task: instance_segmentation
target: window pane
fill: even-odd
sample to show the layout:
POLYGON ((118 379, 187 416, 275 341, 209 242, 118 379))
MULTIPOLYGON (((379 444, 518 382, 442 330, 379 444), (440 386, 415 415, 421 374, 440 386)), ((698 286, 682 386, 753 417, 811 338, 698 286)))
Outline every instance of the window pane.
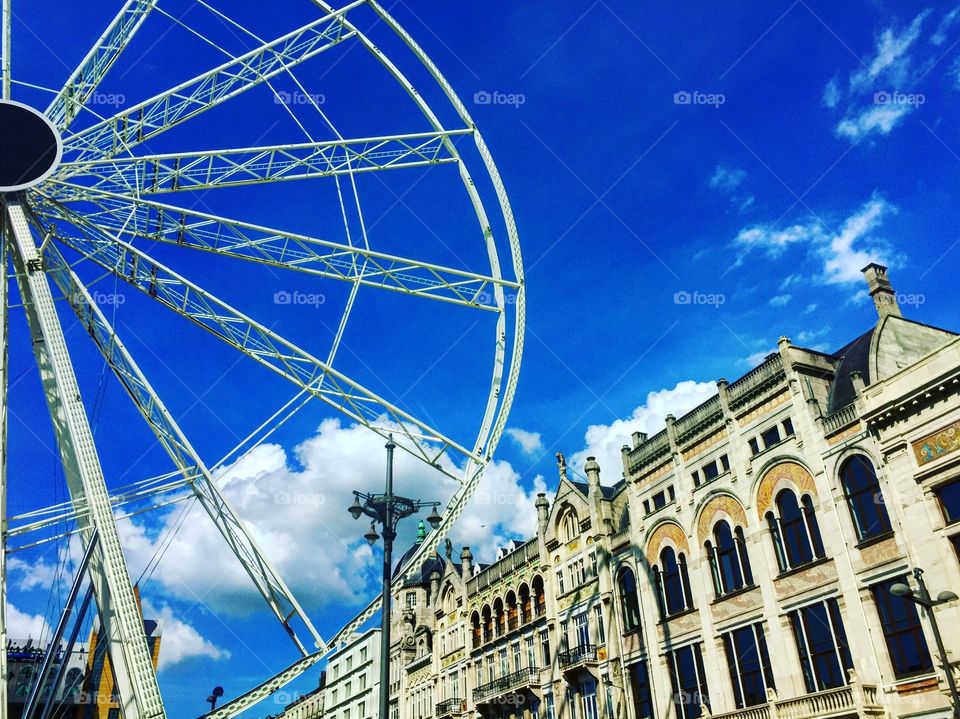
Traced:
POLYGON ((956 480, 948 484, 940 487, 935 490, 941 505, 945 519, 949 523, 960 521, 960 480, 956 480))
POLYGON ((677 715, 683 719, 696 719, 701 716, 701 704, 707 704, 709 700, 706 691, 706 687, 703 681, 702 664, 699 645, 692 645, 676 650, 672 653, 670 666, 674 690, 674 703, 677 715))
POLYGON ((780 435, 778 427, 774 426, 762 433, 761 436, 765 448, 771 447, 772 445, 777 444, 780 440, 780 435))
POLYGON ((899 678, 932 671, 933 666, 920 623, 919 615, 915 604, 905 598, 892 595, 889 590, 893 584, 907 581, 905 576, 891 579, 871 587, 895 674, 899 678))
POLYGON ((813 557, 806 526, 795 494, 789 490, 783 490, 776 500, 780 515, 780 526, 785 553, 790 567, 796 567, 811 561, 813 557))
POLYGON ((874 468, 867 458, 857 455, 846 461, 841 470, 841 479, 859 539, 865 539, 889 532, 891 528, 883 497, 874 468))
POLYGON ((652 697, 647 666, 645 662, 641 661, 628 667, 630 677, 632 694, 634 703, 635 715, 637 719, 650 719, 654 716, 653 709, 652 697))

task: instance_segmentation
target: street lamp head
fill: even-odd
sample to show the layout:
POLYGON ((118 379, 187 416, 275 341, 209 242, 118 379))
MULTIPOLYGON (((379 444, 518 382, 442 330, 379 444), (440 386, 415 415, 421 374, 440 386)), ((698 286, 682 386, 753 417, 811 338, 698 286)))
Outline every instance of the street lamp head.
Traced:
POLYGON ((437 529, 442 521, 442 517, 437 511, 436 507, 433 507, 432 511, 428 517, 427 516, 427 521, 433 529, 437 529))
POLYGON ((936 603, 940 604, 952 601, 958 599, 958 595, 952 591, 946 590, 941 592, 940 592, 936 599, 936 603))
POLYGON ((369 530, 364 536, 370 546, 374 545, 379 538, 379 535, 376 530, 375 523, 371 521, 371 525, 369 530))
POLYGON ((348 510, 355 520, 359 519, 359 518, 363 513, 364 509, 359 500, 359 496, 355 496, 355 500, 348 510))
POLYGON ((895 583, 890 588, 890 593, 895 596, 904 597, 909 597, 913 595, 913 590, 907 585, 903 583, 895 583))

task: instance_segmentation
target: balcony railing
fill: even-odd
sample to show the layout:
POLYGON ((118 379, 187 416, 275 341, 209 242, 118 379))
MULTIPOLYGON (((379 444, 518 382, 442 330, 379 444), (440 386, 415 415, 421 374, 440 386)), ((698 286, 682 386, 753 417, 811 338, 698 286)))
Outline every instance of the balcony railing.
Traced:
POLYGON ((497 696, 526 687, 532 687, 539 686, 540 678, 539 669, 535 667, 529 667, 503 676, 480 686, 473 690, 474 703, 484 702, 492 697, 497 696))
POLYGON ((488 567, 475 576, 469 579, 467 583, 467 594, 472 595, 493 584, 514 571, 539 558, 539 549, 537 540, 534 538, 488 567))
POLYGON ((858 419, 857 409, 854 403, 850 403, 823 418, 824 431, 828 434, 832 433, 853 423, 858 419))
POLYGON ((781 380, 785 375, 781 355, 773 354, 766 361, 743 376, 727 387, 728 397, 731 405, 736 405, 744 401, 753 394, 781 380))
POLYGON ((436 705, 436 719, 441 719, 444 717, 456 716, 462 714, 466 709, 466 701, 459 698, 450 698, 441 702, 436 705))
POLYGON ((518 618, 515 616, 509 618, 507 623, 508 631, 512 631, 518 628, 518 618))
POLYGON ((584 644, 576 647, 559 653, 558 657, 561 669, 567 670, 590 664, 597 664, 597 646, 590 644, 584 644))
POLYGON ((712 714, 712 719, 769 719, 774 716, 778 719, 825 719, 833 717, 837 718, 850 715, 861 716, 883 716, 884 710, 877 702, 877 688, 872 685, 863 685, 856 682, 849 685, 788 699, 775 699, 771 702, 722 714, 712 714))

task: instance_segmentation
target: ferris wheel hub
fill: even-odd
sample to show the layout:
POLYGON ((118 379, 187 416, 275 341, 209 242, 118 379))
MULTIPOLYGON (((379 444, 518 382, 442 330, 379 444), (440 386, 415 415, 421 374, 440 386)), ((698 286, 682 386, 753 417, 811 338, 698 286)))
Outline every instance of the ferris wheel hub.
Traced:
POLYGON ((63 149, 62 141, 59 131, 44 115, 32 107, 9 100, 1 100, 0 105, 0 193, 15 192, 33 187, 48 178, 59 166, 63 149))

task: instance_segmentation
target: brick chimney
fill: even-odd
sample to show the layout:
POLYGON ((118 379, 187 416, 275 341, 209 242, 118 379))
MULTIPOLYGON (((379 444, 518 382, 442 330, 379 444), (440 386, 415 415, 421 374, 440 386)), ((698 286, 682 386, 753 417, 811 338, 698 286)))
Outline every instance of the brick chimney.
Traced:
POLYGON ((869 293, 873 300, 880 319, 889 315, 902 316, 894 291, 888 277, 887 267, 876 263, 871 263, 861 270, 868 284, 869 293))

